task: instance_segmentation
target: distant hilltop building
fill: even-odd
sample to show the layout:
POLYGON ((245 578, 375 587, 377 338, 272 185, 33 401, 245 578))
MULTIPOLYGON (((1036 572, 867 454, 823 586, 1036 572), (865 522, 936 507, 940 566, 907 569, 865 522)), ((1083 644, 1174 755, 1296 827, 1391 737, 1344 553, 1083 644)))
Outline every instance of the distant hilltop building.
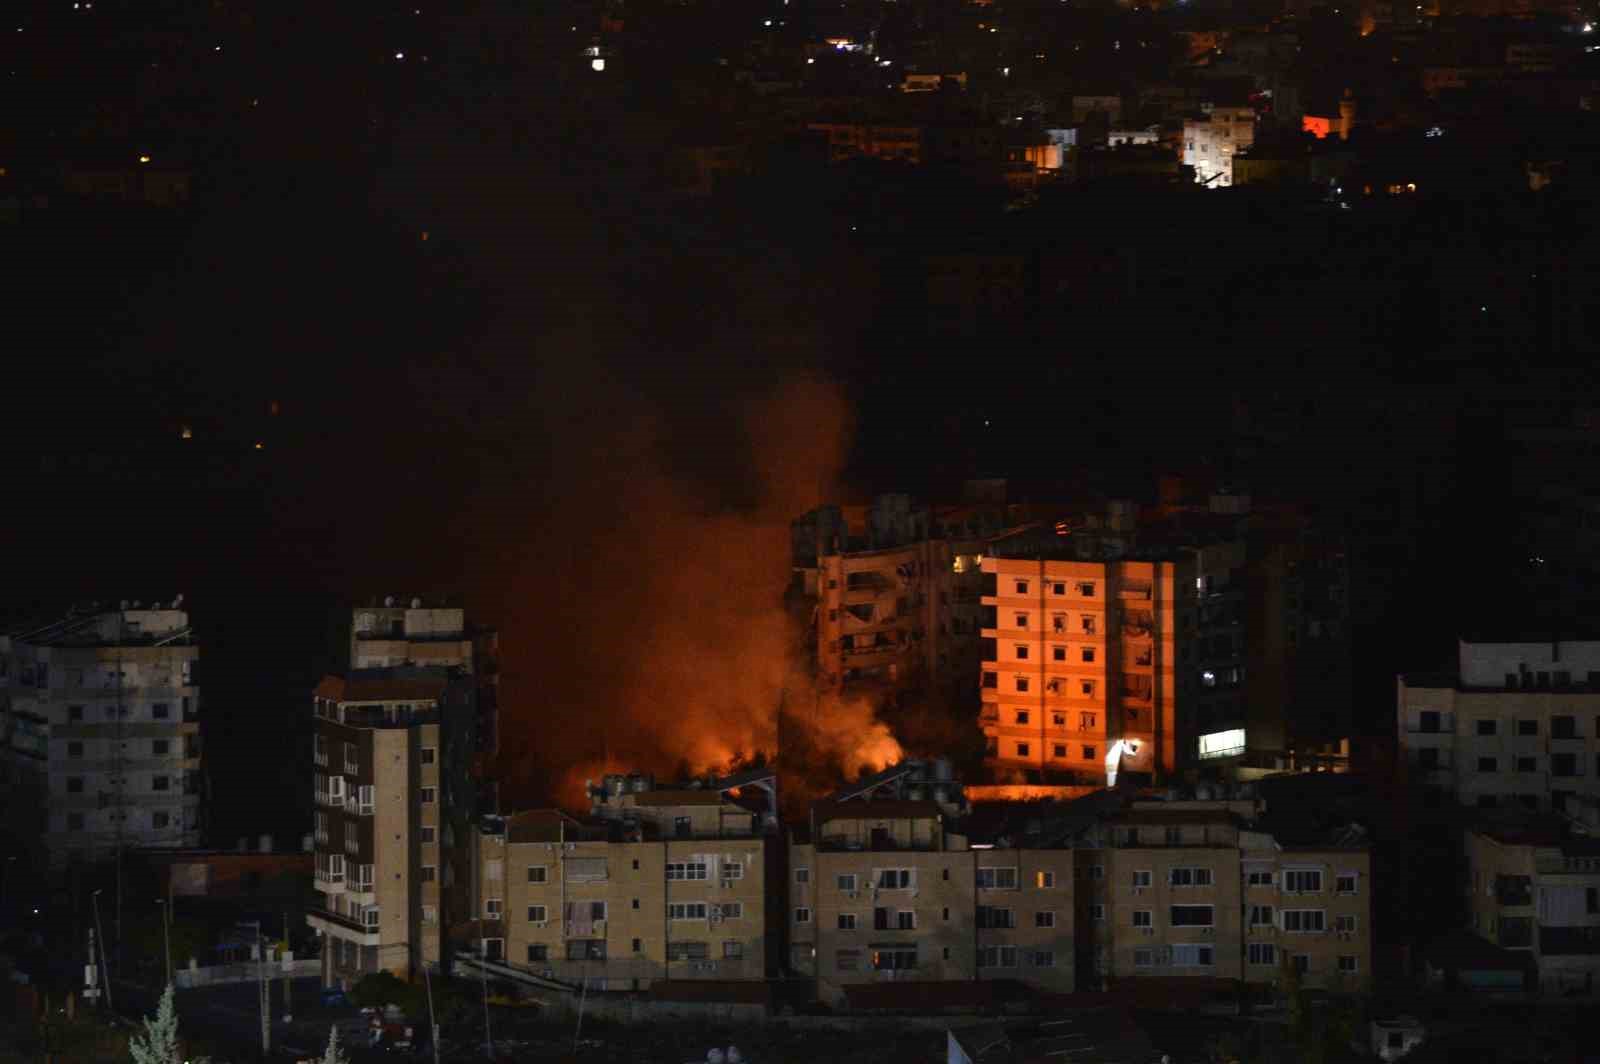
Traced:
POLYGON ((56 620, 0 635, 0 791, 4 796, 7 827, 20 839, 37 846, 52 868, 107 859, 130 847, 194 847, 200 843, 203 788, 198 650, 181 595, 169 603, 123 602, 113 609, 96 605, 74 610, 56 620))

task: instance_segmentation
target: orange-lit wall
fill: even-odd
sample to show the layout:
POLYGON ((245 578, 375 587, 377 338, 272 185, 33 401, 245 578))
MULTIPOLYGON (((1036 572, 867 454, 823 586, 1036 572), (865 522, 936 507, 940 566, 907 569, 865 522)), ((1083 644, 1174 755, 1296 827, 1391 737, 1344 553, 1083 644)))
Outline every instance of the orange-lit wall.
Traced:
POLYGON ((1311 133, 1320 139, 1325 139, 1337 128, 1338 120, 1334 118, 1305 115, 1302 119, 1302 131, 1311 133))

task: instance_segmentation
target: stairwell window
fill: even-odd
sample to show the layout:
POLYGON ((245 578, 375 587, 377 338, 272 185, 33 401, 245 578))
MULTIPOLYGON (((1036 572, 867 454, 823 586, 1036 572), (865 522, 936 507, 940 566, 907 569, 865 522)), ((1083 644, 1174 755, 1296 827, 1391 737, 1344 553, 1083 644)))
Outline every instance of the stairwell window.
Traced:
POLYGON ((436 789, 431 787, 425 787, 420 789, 420 802, 423 804, 434 804, 436 800, 436 789))

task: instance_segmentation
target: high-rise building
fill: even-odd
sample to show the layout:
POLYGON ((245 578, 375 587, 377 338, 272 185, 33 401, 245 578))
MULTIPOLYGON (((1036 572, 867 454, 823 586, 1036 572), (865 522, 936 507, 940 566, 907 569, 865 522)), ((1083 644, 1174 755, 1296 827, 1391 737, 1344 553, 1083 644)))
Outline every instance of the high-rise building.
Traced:
POLYGON ((782 918, 775 886, 778 859, 775 778, 769 770, 754 770, 724 779, 660 787, 648 775, 610 775, 591 789, 591 816, 580 819, 554 809, 481 819, 476 837, 478 912, 482 962, 497 979, 546 981, 598 990, 639 990, 661 980, 761 980, 777 975, 782 918))
POLYGON ((323 938, 324 984, 351 984, 363 975, 383 970, 405 977, 447 961, 448 928, 470 916, 470 827, 477 813, 475 678, 462 669, 435 666, 362 669, 323 679, 314 693, 315 902, 306 920, 323 938))
POLYGON ((1193 559, 1178 556, 1162 560, 1075 559, 1069 552, 1026 550, 1032 557, 985 556, 982 563, 985 585, 980 721, 988 743, 990 763, 997 768, 1099 780, 1118 768, 1163 777, 1176 773, 1198 738, 1189 709, 1193 695, 1188 674, 1195 660, 1196 597, 1193 559))
POLYGON ((1012 510, 1003 501, 1004 482, 973 482, 967 486, 971 502, 958 506, 930 508, 899 494, 879 496, 870 507, 823 506, 794 521, 791 531, 795 590, 811 612, 805 620, 819 684, 827 690, 853 691, 917 680, 960 685, 972 683, 978 640, 978 562, 989 538, 1007 528, 1012 510))
POLYGON ((391 667, 438 667, 463 669, 475 678, 477 719, 475 733, 478 752, 484 762, 498 749, 499 731, 499 645, 496 631, 469 625, 463 608, 428 604, 421 598, 411 598, 408 605, 397 605, 398 598, 390 595, 381 602, 353 609, 345 668, 358 670, 391 667))
POLYGON ((200 842, 203 793, 199 690, 195 671, 200 653, 180 598, 169 606, 125 602, 113 610, 94 607, 74 611, 53 622, 0 636, 0 769, 8 829, 19 839, 33 843, 54 869, 72 862, 108 859, 127 847, 196 846, 200 842))

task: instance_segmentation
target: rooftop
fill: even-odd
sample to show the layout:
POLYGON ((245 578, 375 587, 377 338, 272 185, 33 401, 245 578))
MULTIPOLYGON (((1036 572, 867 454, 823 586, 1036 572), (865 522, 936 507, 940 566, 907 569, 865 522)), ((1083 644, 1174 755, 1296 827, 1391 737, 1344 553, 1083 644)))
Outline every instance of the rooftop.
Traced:
POLYGON ((856 820, 929 819, 942 817, 943 811, 937 803, 929 800, 892 800, 823 801, 814 804, 813 811, 815 822, 819 825, 832 821, 852 819, 856 820))
POLYGON ((36 621, 4 632, 16 643, 38 646, 65 647, 184 645, 192 643, 192 630, 180 594, 170 606, 153 601, 145 609, 140 601, 123 602, 119 608, 102 608, 99 603, 70 609, 65 616, 49 621, 36 621))
POLYGON ((716 806, 735 803, 719 790, 697 789, 663 789, 634 793, 632 797, 635 805, 645 807, 670 806, 716 806))
POLYGON ((390 668, 384 669, 356 670, 343 676, 328 675, 318 684, 314 692, 316 698, 342 703, 411 701, 415 702, 438 701, 448 688, 449 678, 445 670, 437 668, 390 668))

